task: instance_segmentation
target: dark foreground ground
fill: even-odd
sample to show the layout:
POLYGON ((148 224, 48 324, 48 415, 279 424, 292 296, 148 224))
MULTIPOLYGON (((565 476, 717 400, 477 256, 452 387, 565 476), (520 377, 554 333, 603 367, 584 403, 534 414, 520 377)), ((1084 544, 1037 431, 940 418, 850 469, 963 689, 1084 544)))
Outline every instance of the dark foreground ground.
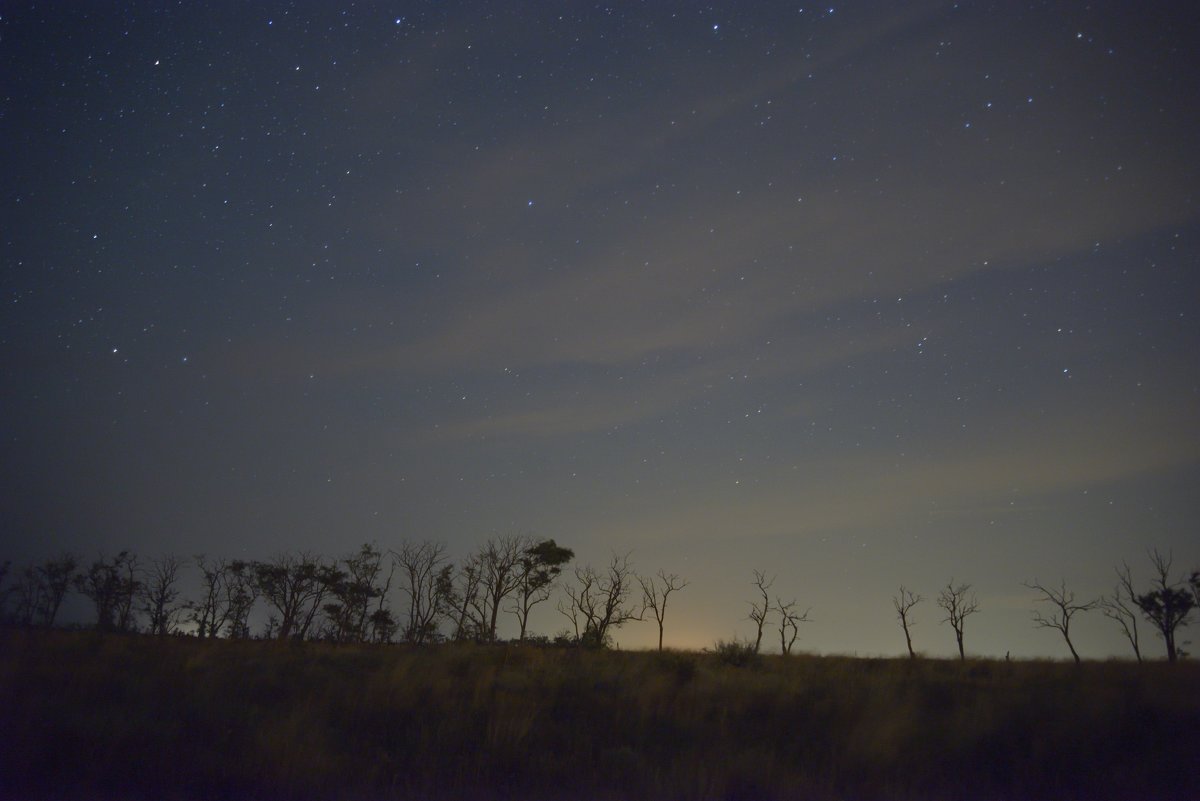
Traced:
POLYGON ((421 649, 293 643, 239 642, 0 630, 0 797, 39 799, 791 799, 803 800, 1200 799, 1200 664, 1066 663, 765 657, 746 667, 727 664, 711 654, 594 652, 551 648, 447 646, 421 649))

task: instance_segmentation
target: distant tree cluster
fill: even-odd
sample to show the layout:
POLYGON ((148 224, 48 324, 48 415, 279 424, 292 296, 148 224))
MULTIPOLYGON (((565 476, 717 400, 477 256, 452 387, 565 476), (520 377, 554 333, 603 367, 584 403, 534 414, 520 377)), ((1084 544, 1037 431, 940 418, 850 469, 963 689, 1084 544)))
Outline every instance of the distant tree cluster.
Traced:
POLYGON ((200 554, 187 561, 170 555, 144 562, 130 550, 97 559, 85 568, 77 556, 66 553, 29 566, 13 577, 10 562, 0 564, 0 620, 8 625, 54 627, 66 596, 72 589, 92 602, 96 629, 158 635, 189 634, 201 638, 313 639, 340 642, 429 644, 446 640, 496 642, 502 613, 515 617, 519 641, 550 638, 530 633, 530 613, 562 588, 557 608, 573 625, 555 638, 558 643, 607 647, 616 628, 652 614, 662 649, 668 598, 688 582, 663 570, 648 578, 634 573, 629 555, 615 555, 605 570, 576 565, 568 581, 561 580, 575 553, 552 540, 520 536, 492 537, 457 564, 450 560, 443 544, 429 541, 409 542, 386 552, 369 543, 343 558, 330 559, 308 552, 287 552, 265 561, 216 559, 200 554), (189 568, 198 573, 197 590, 184 598, 181 581, 189 568), (251 632, 252 613, 257 609, 267 615, 264 628, 251 632))
MULTIPOLYGON (((1183 653, 1176 642, 1177 629, 1188 624, 1194 610, 1200 608, 1200 570, 1193 570, 1189 576, 1171 580, 1173 558, 1154 549, 1149 555, 1155 573, 1150 586, 1145 592, 1135 589, 1131 568, 1125 563, 1115 569, 1118 581, 1112 594, 1089 600, 1079 600, 1062 579, 1057 587, 1036 581, 1024 582, 1023 586, 1038 592, 1036 603, 1041 604, 1033 613, 1034 626, 1055 630, 1060 634, 1077 665, 1082 660, 1071 639, 1071 622, 1076 615, 1097 609, 1118 624, 1139 663, 1143 659, 1138 630, 1139 619, 1149 622, 1165 644, 1167 661, 1175 662, 1183 653)), ((968 583, 955 584, 952 579, 938 594, 936 602, 946 615, 941 622, 949 624, 954 632, 960 659, 965 659, 964 634, 966 618, 979 611, 978 602, 968 583)), ((893 597, 893 605, 904 634, 909 656, 917 657, 912 644, 911 629, 914 625, 912 610, 925 598, 901 585, 898 595, 893 597)))

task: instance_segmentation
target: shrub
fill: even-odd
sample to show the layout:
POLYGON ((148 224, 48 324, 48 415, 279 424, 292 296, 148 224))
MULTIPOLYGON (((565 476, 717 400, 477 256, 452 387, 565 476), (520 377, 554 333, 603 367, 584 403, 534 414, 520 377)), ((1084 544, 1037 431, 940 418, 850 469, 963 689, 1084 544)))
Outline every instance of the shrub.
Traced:
POLYGON ((752 643, 735 639, 729 641, 717 640, 713 651, 720 663, 734 667, 745 667, 754 664, 758 656, 752 643))

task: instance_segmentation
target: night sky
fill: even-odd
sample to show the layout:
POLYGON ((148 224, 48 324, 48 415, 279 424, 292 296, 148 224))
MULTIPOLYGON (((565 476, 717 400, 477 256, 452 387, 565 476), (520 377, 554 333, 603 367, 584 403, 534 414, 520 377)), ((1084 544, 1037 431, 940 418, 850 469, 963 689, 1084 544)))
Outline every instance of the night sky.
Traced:
MULTIPOLYGON (((1122 559, 1147 583, 1147 547, 1173 550, 1179 571, 1200 566, 1200 205, 1200 17, 1190 4, 941 2, 793 3, 68 3, 0 4, 0 292, 0 556, 20 564, 64 550, 264 558, 299 548, 337 557, 368 541, 442 540, 456 559, 497 533, 552 537, 595 565, 628 550, 641 573, 663 568, 691 580, 668 611, 666 644, 696 648, 751 631, 752 569, 779 575, 773 591, 813 610, 797 647, 821 653, 900 654, 905 646, 889 600, 902 583, 931 599, 951 578, 974 584, 982 611, 967 621, 966 650, 979 654, 1068 656, 1057 633, 1032 627, 1030 580, 1065 581, 1085 597, 1110 591, 1122 559)), ((1128 653, 1116 625, 1094 612, 1078 620, 1077 647, 1088 658, 1128 653)), ((954 637, 930 599, 915 609, 914 646, 949 656, 954 637)), ((657 634, 648 622, 619 632, 622 647, 648 646, 657 634)), ((532 628, 550 635, 568 625, 547 603, 532 628)))

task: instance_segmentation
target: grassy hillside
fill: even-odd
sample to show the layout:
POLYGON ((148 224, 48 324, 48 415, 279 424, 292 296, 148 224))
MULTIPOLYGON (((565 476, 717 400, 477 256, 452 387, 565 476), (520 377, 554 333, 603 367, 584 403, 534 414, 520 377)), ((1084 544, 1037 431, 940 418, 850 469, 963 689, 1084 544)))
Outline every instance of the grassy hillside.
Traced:
POLYGON ((163 639, 78 632, 0 631, 0 792, 5 798, 620 799, 1017 799, 1200 798, 1200 664, 1169 664, 921 661, 771 656, 738 668, 710 654, 591 652, 571 649, 455 646, 425 648, 163 639))

